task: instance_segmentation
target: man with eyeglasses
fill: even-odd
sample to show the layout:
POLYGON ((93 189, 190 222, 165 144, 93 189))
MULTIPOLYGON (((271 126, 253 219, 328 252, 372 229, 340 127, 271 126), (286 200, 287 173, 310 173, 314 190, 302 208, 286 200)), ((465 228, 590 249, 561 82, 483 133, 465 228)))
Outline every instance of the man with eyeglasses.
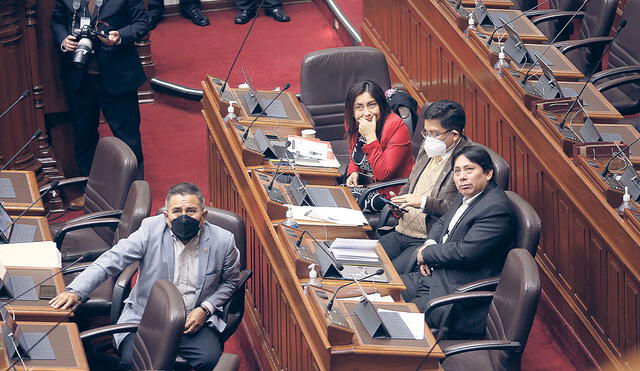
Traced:
POLYGON ((424 140, 407 183, 402 187, 397 196, 390 192, 392 202, 409 211, 401 215, 394 230, 382 236, 379 241, 400 274, 410 272, 415 266, 417 249, 425 242, 428 228, 433 223, 448 210, 450 203, 458 193, 453 180, 451 164, 448 160, 453 152, 471 143, 463 133, 465 126, 465 112, 460 104, 447 100, 440 100, 431 104, 424 113, 424 140))

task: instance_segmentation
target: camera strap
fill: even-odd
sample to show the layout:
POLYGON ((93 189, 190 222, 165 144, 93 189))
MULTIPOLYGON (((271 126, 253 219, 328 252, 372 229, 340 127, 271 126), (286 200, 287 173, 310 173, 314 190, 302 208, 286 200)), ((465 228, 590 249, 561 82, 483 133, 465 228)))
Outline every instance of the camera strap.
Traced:
POLYGON ((73 0, 72 4, 73 12, 72 19, 72 23, 71 27, 72 33, 75 28, 75 24, 77 15, 77 11, 79 10, 81 4, 81 0, 73 0))

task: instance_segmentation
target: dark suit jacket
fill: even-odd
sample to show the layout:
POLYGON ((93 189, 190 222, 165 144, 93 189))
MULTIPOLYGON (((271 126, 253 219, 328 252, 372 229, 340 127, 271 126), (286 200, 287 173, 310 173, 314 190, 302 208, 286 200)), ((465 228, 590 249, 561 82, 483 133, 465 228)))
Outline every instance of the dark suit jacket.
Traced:
MULTIPOLYGON (((94 11, 92 17, 92 26, 98 20, 108 23, 108 27, 102 25, 98 28, 108 34, 109 31, 119 31, 122 41, 120 45, 108 46, 99 41, 94 42, 95 55, 102 82, 109 93, 116 95, 137 89, 146 79, 134 43, 148 33, 149 29, 148 17, 144 7, 143 0, 104 0, 98 19, 98 13, 94 11)), ((51 22, 55 45, 58 51, 64 39, 72 33, 71 27, 73 13, 72 0, 56 0, 51 22)), ((78 90, 85 72, 73 68, 71 62, 73 53, 67 52, 60 52, 62 59, 61 67, 62 78, 66 88, 73 91, 78 90)), ((79 26, 79 18, 75 24, 79 26)))
MULTIPOLYGON (((462 203, 462 195, 457 196, 451 204, 448 211, 435 223, 429 233, 428 239, 436 240, 437 244, 429 246, 423 250, 424 261, 432 270, 431 275, 424 277, 421 283, 429 286, 429 299, 453 293, 457 286, 481 279, 497 276, 501 273, 508 251, 513 247, 516 230, 515 217, 511 203, 504 191, 491 182, 484 191, 472 202, 449 234, 447 241, 442 244, 442 239, 447 232, 447 228, 457 209, 462 203)), ((467 318, 467 328, 484 324, 482 315, 477 318, 467 318)), ((438 324, 444 310, 431 316, 432 323, 438 324)))

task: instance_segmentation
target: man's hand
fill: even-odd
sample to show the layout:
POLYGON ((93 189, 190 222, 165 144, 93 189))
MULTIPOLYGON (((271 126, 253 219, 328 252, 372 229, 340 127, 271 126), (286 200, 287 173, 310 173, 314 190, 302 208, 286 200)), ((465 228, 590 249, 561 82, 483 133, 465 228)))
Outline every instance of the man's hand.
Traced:
POLYGON ((391 201, 397 204, 402 208, 410 207, 419 208, 421 207, 422 200, 422 196, 415 194, 407 194, 396 196, 390 192, 390 195, 392 195, 391 201))
POLYGON ((107 38, 99 34, 98 33, 98 38, 105 44, 110 46, 117 45, 120 41, 120 35, 118 31, 110 31, 107 38))
POLYGON ((198 332, 206 321, 206 313, 202 308, 198 307, 192 310, 185 321, 184 334, 192 334, 198 332))
POLYGON ((70 292, 63 292, 58 295, 54 298, 49 301, 49 305, 54 308, 58 309, 59 308, 66 310, 72 307, 80 301, 80 297, 76 293, 70 292))
POLYGON ((416 257, 418 265, 423 265, 424 263, 423 256, 422 254, 427 245, 422 245, 417 251, 417 255, 416 257))
POLYGON ((358 172, 353 172, 347 177, 346 182, 346 186, 349 187, 359 187, 358 180, 359 175, 358 172))
POLYGON ((63 40, 62 45, 63 49, 68 52, 73 52, 77 49, 78 43, 76 40, 76 37, 72 35, 69 35, 63 40))
POLYGON ((426 276, 430 274, 431 272, 427 265, 426 264, 422 264, 421 266, 420 264, 420 272, 422 276, 426 276))
POLYGON ((358 118, 358 130, 360 134, 366 138, 366 143, 368 144, 376 140, 377 140, 376 127, 376 122, 374 115, 372 121, 367 121, 365 117, 358 118))

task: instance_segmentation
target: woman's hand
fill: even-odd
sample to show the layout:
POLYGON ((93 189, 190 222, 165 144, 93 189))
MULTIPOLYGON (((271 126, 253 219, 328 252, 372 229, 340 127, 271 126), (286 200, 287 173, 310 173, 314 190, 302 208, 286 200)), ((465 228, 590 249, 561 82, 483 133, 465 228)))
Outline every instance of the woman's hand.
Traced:
POLYGON ((358 119, 358 130, 361 135, 366 138, 366 143, 368 144, 376 140, 377 140, 376 129, 376 119, 375 115, 371 117, 371 121, 368 121, 364 116, 358 119))
POLYGON ((353 172, 347 177, 346 182, 346 186, 349 187, 360 187, 362 186, 358 184, 358 178, 359 176, 358 172, 353 172))

